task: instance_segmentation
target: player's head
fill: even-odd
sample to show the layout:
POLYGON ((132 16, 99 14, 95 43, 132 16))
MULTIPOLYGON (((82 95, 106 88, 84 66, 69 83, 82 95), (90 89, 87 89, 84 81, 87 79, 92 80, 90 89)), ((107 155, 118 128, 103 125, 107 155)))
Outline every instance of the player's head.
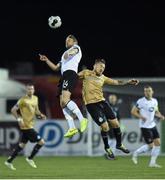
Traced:
POLYGON ((108 98, 108 99, 110 103, 110 104, 115 105, 117 104, 117 100, 118 100, 116 95, 115 94, 111 94, 108 98))
POLYGON ((66 48, 69 48, 76 44, 78 44, 78 42, 75 36, 73 35, 69 35, 68 37, 67 35, 66 42, 66 48))
POLYGON ((154 92, 151 86, 145 86, 144 89, 144 94, 147 99, 151 99, 153 95, 154 92))
POLYGON ((95 63, 93 67, 93 69, 96 74, 96 75, 101 76, 105 69, 105 60, 103 59, 97 59, 96 58, 95 63))
POLYGON ((34 86, 33 84, 27 84, 26 87, 26 92, 28 96, 32 96, 33 95, 35 91, 34 86))

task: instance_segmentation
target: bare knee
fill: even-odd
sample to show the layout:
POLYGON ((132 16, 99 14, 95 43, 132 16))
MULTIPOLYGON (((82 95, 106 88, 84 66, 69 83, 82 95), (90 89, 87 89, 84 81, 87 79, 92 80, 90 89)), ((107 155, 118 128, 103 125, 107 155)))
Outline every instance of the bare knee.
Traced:
POLYGON ((109 127, 107 122, 103 123, 101 126, 101 130, 107 132, 109 131, 109 127))
POLYGON ((154 140, 154 145, 156 146, 160 146, 161 144, 160 139, 158 138, 154 140))
POLYGON ((70 100, 70 98, 64 97, 66 98, 62 98, 60 102, 60 105, 63 109, 65 107, 70 100))
POLYGON ((120 127, 119 122, 117 119, 112 119, 114 120, 109 120, 109 122, 112 128, 119 128, 120 127))
POLYGON ((44 139, 42 139, 37 143, 42 146, 45 144, 45 143, 44 139))
POLYGON ((69 91, 66 91, 62 92, 62 94, 60 98, 60 105, 63 109, 65 107, 70 100, 71 93, 69 91))
POLYGON ((22 149, 27 145, 25 143, 19 143, 19 145, 22 149))
POLYGON ((147 145, 151 148, 153 148, 154 144, 153 142, 147 145))

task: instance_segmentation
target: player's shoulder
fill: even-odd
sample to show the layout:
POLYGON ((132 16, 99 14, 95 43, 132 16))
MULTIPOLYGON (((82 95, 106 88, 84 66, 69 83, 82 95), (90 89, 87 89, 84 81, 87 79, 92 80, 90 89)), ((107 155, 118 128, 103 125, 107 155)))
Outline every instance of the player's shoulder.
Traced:
POLYGON ((20 97, 19 101, 24 101, 27 97, 25 94, 24 96, 20 97))
POLYGON ((107 75, 102 74, 101 77, 106 80, 106 79, 110 79, 110 77, 105 76, 107 75))
POLYGON ((35 95, 33 95, 33 99, 36 100, 38 100, 38 97, 35 95))
POLYGON ((145 97, 142 97, 138 99, 137 102, 138 103, 144 103, 145 101, 145 97))
POLYGON ((81 47, 77 44, 75 44, 71 47, 79 48, 81 47))
POLYGON ((92 73, 93 71, 88 69, 84 69, 86 70, 83 70, 83 73, 87 75, 93 74, 92 73))
POLYGON ((156 98, 152 98, 152 101, 156 103, 158 103, 158 100, 156 98))
POLYGON ((25 95, 21 97, 20 97, 17 102, 17 105, 19 105, 23 104, 26 100, 26 96, 25 95))
POLYGON ((78 49, 79 52, 81 49, 79 45, 78 44, 74 44, 71 48, 72 49, 78 49))

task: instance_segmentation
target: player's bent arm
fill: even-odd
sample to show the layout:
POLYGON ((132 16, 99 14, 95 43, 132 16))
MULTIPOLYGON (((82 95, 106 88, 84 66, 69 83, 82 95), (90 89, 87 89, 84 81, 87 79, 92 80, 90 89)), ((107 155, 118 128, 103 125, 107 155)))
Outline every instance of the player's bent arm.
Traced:
POLYGON ((78 53, 79 52, 78 48, 75 48, 71 49, 69 51, 65 52, 64 57, 65 60, 67 60, 67 59, 72 57, 78 53))
POLYGON ((131 111, 131 114, 135 117, 139 119, 143 119, 145 118, 141 116, 139 112, 139 109, 135 106, 134 106, 131 111))
POLYGON ((39 109, 38 104, 35 109, 35 113, 37 117, 37 118, 42 119, 46 119, 46 116, 44 114, 43 115, 39 109))
POLYGON ((155 111, 155 116, 161 120, 165 120, 165 117, 161 114, 162 113, 158 110, 155 111))
POLYGON ((17 119, 20 117, 17 112, 19 109, 18 105, 14 105, 11 110, 12 115, 17 119))
POLYGON ((83 79, 84 77, 84 69, 82 72, 81 70, 78 74, 79 79, 83 79))
POLYGON ((11 110, 11 112, 18 122, 18 123, 20 127, 20 128, 24 128, 24 123, 22 117, 19 116, 17 112, 19 109, 18 105, 17 105, 13 106, 13 108, 11 110))

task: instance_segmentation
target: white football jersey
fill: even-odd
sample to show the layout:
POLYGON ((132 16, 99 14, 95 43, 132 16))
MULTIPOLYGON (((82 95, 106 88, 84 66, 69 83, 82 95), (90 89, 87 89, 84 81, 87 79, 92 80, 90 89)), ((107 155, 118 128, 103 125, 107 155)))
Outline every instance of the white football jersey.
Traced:
POLYGON ((77 74, 78 70, 78 66, 80 61, 82 57, 82 55, 81 48, 77 45, 73 45, 73 46, 64 52, 61 58, 61 63, 60 61, 61 65, 61 73, 62 75, 65 71, 69 70, 72 70, 76 72, 77 74), (72 49, 73 49, 76 48, 78 49, 78 53, 73 56, 69 57, 68 59, 64 59, 64 54, 68 51, 72 49))
POLYGON ((146 118, 146 121, 144 121, 140 119, 140 120, 139 124, 141 128, 154 128, 152 127, 156 126, 156 124, 154 120, 155 112, 157 109, 158 111, 158 103, 157 99, 153 98, 150 100, 149 100, 144 97, 142 98, 140 98, 137 102, 136 107, 138 108, 141 115, 146 118))

